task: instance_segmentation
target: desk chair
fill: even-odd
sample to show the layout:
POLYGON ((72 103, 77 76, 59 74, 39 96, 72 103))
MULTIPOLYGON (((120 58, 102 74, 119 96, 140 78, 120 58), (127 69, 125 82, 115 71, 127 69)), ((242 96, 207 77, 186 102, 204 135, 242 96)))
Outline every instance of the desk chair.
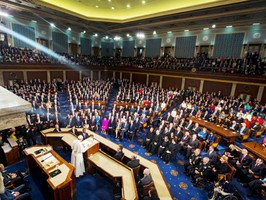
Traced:
POLYGON ((139 174, 140 165, 136 166, 138 167, 133 168, 134 177, 137 177, 139 174))
POLYGON ((142 191, 143 195, 144 196, 148 196, 148 192, 152 186, 153 187, 154 187, 154 183, 152 180, 149 184, 145 185, 143 185, 143 193, 142 191))

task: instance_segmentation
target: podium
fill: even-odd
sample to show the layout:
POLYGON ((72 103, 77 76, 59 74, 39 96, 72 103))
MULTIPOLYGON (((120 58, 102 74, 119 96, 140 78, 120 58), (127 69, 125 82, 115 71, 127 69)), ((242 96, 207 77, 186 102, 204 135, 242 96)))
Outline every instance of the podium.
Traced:
POLYGON ((51 146, 47 145, 43 146, 33 146, 26 149, 24 151, 28 165, 30 174, 38 180, 36 181, 42 183, 41 189, 43 189, 43 185, 47 185, 46 191, 49 199, 58 200, 64 200, 69 199, 67 200, 75 199, 74 195, 75 185, 74 167, 67 162, 54 151, 51 146))

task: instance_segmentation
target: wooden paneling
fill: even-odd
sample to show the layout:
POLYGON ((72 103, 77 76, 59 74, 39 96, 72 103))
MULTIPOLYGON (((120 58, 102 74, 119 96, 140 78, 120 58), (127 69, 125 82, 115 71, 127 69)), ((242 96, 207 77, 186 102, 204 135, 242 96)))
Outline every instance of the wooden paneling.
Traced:
POLYGON ((182 79, 180 78, 171 77, 167 77, 163 76, 162 87, 163 88, 167 89, 170 88, 175 87, 173 88, 181 89, 181 87, 182 79))
POLYGON ((235 94, 236 97, 240 95, 240 94, 244 94, 251 95, 251 98, 256 98, 257 96, 258 91, 259 87, 259 86, 250 85, 244 84, 237 84, 235 94))
POLYGON ((146 84, 146 76, 147 78, 146 74, 134 74, 133 72, 132 77, 132 82, 137 83, 146 84))
POLYGON ((222 95, 225 96, 230 96, 232 85, 232 83, 225 83, 209 81, 204 81, 203 92, 203 93, 206 92, 216 92, 221 91, 222 95))
POLYGON ((59 79, 63 80, 63 71, 51 71, 50 74, 51 81, 53 81, 55 79, 59 79))
POLYGON ((72 81, 70 80, 79 81, 79 71, 66 71, 66 80, 72 81))
POLYGON ((28 80, 38 79, 43 80, 45 80, 47 83, 47 72, 45 71, 29 71, 28 73, 27 71, 27 76, 28 80))
POLYGON ((115 79, 120 79, 120 72, 115 72, 115 79))
POLYGON ((98 71, 93 71, 93 80, 98 80, 98 71))
POLYGON ((261 101, 262 103, 266 103, 266 87, 264 87, 264 89, 261 101))
POLYGON ((23 72, 14 71, 12 72, 3 72, 3 74, 4 84, 7 85, 9 84, 9 80, 15 80, 20 81, 18 80, 23 80, 23 72))
POLYGON ((107 71, 103 70, 104 71, 100 71, 100 80, 107 80, 107 71))
POLYGON ((107 79, 112 80, 113 80, 113 71, 107 71, 107 79))
POLYGON ((122 75, 122 79, 125 79, 130 80, 130 73, 127 73, 123 72, 122 75))
POLYGON ((191 79, 187 79, 186 78, 185 83, 184 89, 187 89, 189 87, 196 88, 196 91, 199 90, 200 82, 200 80, 191 79))
POLYGON ((82 71, 82 79, 85 77, 87 77, 91 79, 91 71, 82 71))
POLYGON ((149 86, 150 86, 152 82, 156 82, 158 86, 160 82, 160 77, 158 76, 150 75, 149 78, 149 86))

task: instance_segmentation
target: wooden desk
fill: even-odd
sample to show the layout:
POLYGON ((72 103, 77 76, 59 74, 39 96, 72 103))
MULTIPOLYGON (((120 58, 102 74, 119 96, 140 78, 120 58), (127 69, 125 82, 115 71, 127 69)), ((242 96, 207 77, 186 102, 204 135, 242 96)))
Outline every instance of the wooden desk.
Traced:
MULTIPOLYGON (((157 164, 153 163, 150 161, 140 156, 137 156, 140 161, 140 166, 141 164, 142 168, 149 168, 154 184, 154 186, 156 189, 160 200, 169 200, 173 199, 171 195, 170 191, 164 178, 157 164)), ((99 135, 93 132, 89 131, 88 132, 88 133, 94 135, 94 138, 100 142, 100 148, 110 148, 115 151, 116 151, 118 145, 114 143, 107 139, 106 139, 99 135)), ((133 153, 127 149, 123 149, 124 155, 127 159, 131 159, 130 158, 133 153)))
POLYGON ((9 145, 11 149, 10 150, 10 151, 5 152, 6 159, 7 163, 7 165, 11 165, 15 163, 19 160, 20 156, 19 149, 17 142, 16 142, 11 138, 7 138, 8 144, 6 145, 9 145))
POLYGON ((100 150, 94 154, 93 155, 88 157, 89 162, 95 167, 106 173, 110 177, 114 180, 114 179, 121 178, 122 180, 122 199, 129 200, 134 200, 138 199, 138 197, 135 180, 133 170, 127 166, 123 165, 116 160, 110 156, 100 150))
POLYGON ((266 158, 266 147, 263 147, 261 143, 251 142, 244 142, 246 143, 242 143, 243 147, 247 149, 249 152, 253 154, 257 157, 262 158, 265 162, 266 158))
POLYGON ((52 128, 48 128, 50 129, 46 129, 42 131, 41 130, 41 135, 43 143, 45 144, 49 144, 52 146, 62 146, 64 141, 67 145, 71 146, 72 142, 76 139, 77 139, 77 136, 70 133, 70 129, 68 128, 61 128, 62 132, 53 132, 54 129, 52 128))
MULTIPOLYGON (((138 156, 138 158, 143 169, 144 168, 149 168, 152 178, 154 182, 154 185, 157 191, 158 195, 161 200, 169 200, 173 199, 171 195, 170 191, 164 178, 157 164, 153 163, 147 159, 144 158, 140 156, 138 156)), ((118 146, 118 145, 103 137, 91 131, 87 131, 88 135, 93 135, 95 140, 99 141, 99 143, 95 142, 93 146, 88 149, 87 154, 88 156, 92 154, 94 154, 98 152, 99 148, 111 148, 115 152, 118 146)), ((59 137, 62 136, 62 139, 64 141, 70 144, 70 146, 75 138, 71 137, 75 135, 68 133, 66 131, 71 130, 67 128, 61 128, 62 132, 65 132, 63 137, 61 133, 52 133, 53 129, 52 128, 42 131, 42 134, 46 137, 51 137, 51 139, 54 137, 59 137), (66 136, 70 134, 71 136, 66 136), (64 138, 68 138, 69 139, 64 139, 64 138)), ((124 148, 123 151, 126 158, 129 159, 133 153, 127 149, 124 148)), ((78 128, 78 131, 82 131, 82 128, 78 128)), ((104 167, 108 168, 108 165, 104 167)))
POLYGON ((37 173, 39 173, 39 169, 41 169, 41 173, 44 173, 48 184, 48 188, 50 188, 51 193, 50 198, 56 200, 64 200, 69 199, 69 200, 74 198, 75 183, 74 170, 75 168, 58 155, 54 150, 52 150, 51 146, 45 145, 47 146, 36 146, 30 147, 24 150, 28 164, 30 174, 34 176, 37 173), (61 173, 53 177, 49 174, 58 168, 61 172, 61 173))
POLYGON ((194 124, 195 123, 198 123, 199 125, 204 127, 208 129, 209 130, 213 131, 217 134, 221 136, 221 138, 225 140, 229 143, 234 143, 237 137, 238 139, 238 134, 233 132, 232 131, 216 125, 212 123, 198 118, 192 117, 188 117, 187 120, 192 120, 194 124))

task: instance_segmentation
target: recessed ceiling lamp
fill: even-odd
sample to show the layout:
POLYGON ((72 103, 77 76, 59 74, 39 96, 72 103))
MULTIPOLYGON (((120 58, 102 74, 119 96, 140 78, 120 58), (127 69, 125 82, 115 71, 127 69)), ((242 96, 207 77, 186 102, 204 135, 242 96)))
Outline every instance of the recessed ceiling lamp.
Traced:
POLYGON ((71 31, 71 28, 69 26, 67 30, 70 31, 71 31))
POLYGON ((131 7, 130 4, 126 4, 128 5, 125 7, 130 8, 131 7))
POLYGON ((213 23, 212 28, 215 28, 217 26, 214 24, 213 23))
POLYGON ((147 2, 144 0, 142 0, 142 4, 145 4, 147 2))
POLYGON ((112 7, 110 8, 113 10, 116 8, 112 7))
POLYGON ((228 25, 228 26, 225 27, 227 28, 232 28, 233 26, 232 25, 228 25))
POLYGON ((50 24, 51 27, 55 27, 55 24, 54 23, 50 23, 50 24))
POLYGON ((153 35, 156 35, 158 33, 155 31, 153 31, 153 35))
POLYGON ((190 30, 186 29, 188 30, 184 30, 184 32, 188 32, 190 30))
POLYGON ((253 23, 253 25, 260 25, 260 23, 253 23))

